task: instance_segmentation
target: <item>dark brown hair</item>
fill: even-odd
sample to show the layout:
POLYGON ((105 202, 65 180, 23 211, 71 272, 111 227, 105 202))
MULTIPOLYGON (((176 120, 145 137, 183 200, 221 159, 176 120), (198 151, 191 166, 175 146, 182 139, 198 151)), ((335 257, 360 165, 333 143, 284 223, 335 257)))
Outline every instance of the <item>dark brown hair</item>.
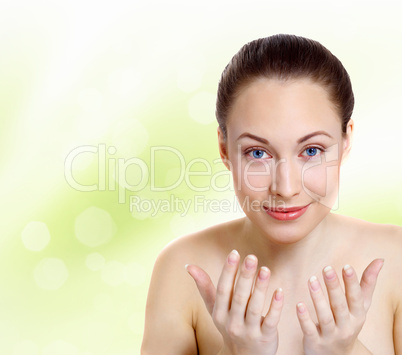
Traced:
POLYGON ((354 97, 349 75, 339 60, 327 49, 317 41, 294 35, 279 34, 268 37, 257 39, 246 44, 237 52, 223 71, 218 88, 216 107, 216 117, 225 138, 227 134, 226 127, 228 113, 236 97, 243 88, 258 78, 263 78, 283 80, 309 78, 314 82, 320 84, 327 90, 330 99, 342 120, 342 133, 346 133, 347 124, 351 117, 354 106, 354 97))

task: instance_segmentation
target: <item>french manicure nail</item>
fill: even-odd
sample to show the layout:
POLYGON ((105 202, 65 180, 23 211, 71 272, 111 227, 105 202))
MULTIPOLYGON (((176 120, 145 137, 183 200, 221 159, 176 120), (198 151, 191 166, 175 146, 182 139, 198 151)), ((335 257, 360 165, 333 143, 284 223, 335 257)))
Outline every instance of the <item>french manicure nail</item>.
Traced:
POLYGON ((348 276, 352 276, 353 274, 353 270, 350 265, 346 264, 343 269, 344 269, 345 274, 348 276))
POLYGON ((297 308, 299 312, 300 313, 304 313, 306 309, 303 303, 299 303, 297 304, 297 308))
POLYGON ((238 254, 237 250, 232 250, 228 257, 228 263, 233 265, 236 264, 239 259, 239 252, 238 254))
POLYGON ((265 280, 268 279, 269 273, 269 269, 267 267, 263 266, 260 270, 259 277, 261 280, 265 280))
POLYGON ((256 258, 254 255, 248 255, 246 258, 245 263, 246 269, 251 270, 255 267, 257 259, 256 258))
POLYGON ((325 275, 328 280, 331 280, 335 278, 335 273, 332 267, 330 266, 328 266, 324 268, 324 271, 323 269, 325 275))
POLYGON ((309 281, 310 281, 310 284, 313 291, 317 291, 321 288, 320 287, 318 280, 316 276, 312 276, 309 281))
POLYGON ((283 292, 282 288, 278 288, 276 291, 275 295, 275 299, 276 301, 280 301, 283 297, 283 292))

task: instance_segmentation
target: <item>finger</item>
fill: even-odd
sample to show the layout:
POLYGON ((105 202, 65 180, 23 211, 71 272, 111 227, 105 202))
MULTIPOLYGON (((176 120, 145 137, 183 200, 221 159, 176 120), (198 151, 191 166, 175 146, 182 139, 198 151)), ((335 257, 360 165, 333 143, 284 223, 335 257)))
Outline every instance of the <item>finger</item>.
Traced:
POLYGON ((365 310, 367 311, 371 304, 372 297, 375 287, 378 276, 381 269, 384 263, 384 259, 374 259, 368 266, 363 273, 360 284, 363 297, 365 310))
POLYGON ((271 332, 276 331, 280 318, 283 307, 284 301, 284 297, 283 290, 280 288, 275 291, 275 292, 272 298, 269 310, 264 318, 261 326, 261 330, 263 334, 267 335, 271 332))
POLYGON ((349 265, 345 265, 343 269, 343 278, 345 285, 345 292, 349 310, 352 315, 356 317, 364 316, 366 312, 364 308, 364 301, 360 284, 359 283, 357 275, 354 269, 349 265))
POLYGON ((199 267, 195 265, 191 265, 187 264, 185 267, 188 272, 192 277, 196 283, 197 287, 209 313, 212 314, 215 302, 216 294, 216 290, 208 274, 204 270, 199 267))
POLYGON ((309 289, 311 297, 312 298, 320 328, 323 334, 332 333, 335 328, 335 322, 333 314, 331 309, 324 295, 319 281, 316 276, 312 276, 309 281, 309 289))
POLYGON ((305 338, 309 339, 313 339, 319 337, 317 327, 311 318, 307 308, 304 303, 298 303, 296 307, 297 312, 297 316, 303 333, 305 338))
POLYGON ((261 324, 261 317, 263 310, 264 306, 269 282, 270 274, 270 270, 265 266, 260 269, 256 279, 254 291, 250 299, 247 307, 246 318, 246 324, 251 327, 256 327, 260 328, 261 324))
POLYGON ((342 289, 340 284, 339 279, 335 271, 331 266, 327 266, 323 271, 324 282, 325 282, 329 298, 331 309, 337 326, 341 327, 347 324, 350 320, 350 315, 347 301, 346 300, 345 294, 342 289))
POLYGON ((230 307, 230 317, 237 320, 241 319, 244 320, 247 306, 250 298, 252 289, 254 282, 255 275, 258 262, 257 257, 253 255, 249 255, 245 258, 241 267, 240 274, 235 286, 230 307))
POLYGON ((234 249, 228 256, 226 260, 221 274, 217 285, 216 294, 215 306, 213 312, 213 316, 218 322, 223 323, 227 316, 230 308, 230 304, 237 272, 239 264, 240 257, 239 253, 234 249))

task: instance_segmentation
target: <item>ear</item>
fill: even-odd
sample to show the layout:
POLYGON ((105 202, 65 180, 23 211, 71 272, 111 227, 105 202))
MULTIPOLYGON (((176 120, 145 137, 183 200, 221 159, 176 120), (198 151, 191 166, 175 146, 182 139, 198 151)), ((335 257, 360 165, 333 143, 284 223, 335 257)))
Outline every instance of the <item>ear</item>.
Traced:
POLYGON ((218 136, 218 141, 220 156, 224 165, 225 165, 228 170, 230 170, 230 166, 228 157, 227 146, 227 141, 223 133, 222 129, 218 126, 217 130, 218 136))
POLYGON ((342 160, 342 164, 346 161, 350 153, 352 145, 353 140, 354 126, 354 120, 350 119, 347 126, 345 138, 344 136, 343 141, 342 160))

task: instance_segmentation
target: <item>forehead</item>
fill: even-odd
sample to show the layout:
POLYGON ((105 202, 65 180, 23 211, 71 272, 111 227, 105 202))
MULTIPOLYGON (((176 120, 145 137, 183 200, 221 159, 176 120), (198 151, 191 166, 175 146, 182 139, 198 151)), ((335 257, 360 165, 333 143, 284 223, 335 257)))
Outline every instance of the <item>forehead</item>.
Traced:
POLYGON ((264 134, 269 137, 275 136, 298 137, 316 130, 325 130, 341 134, 341 120, 333 104, 328 97, 328 92, 320 85, 315 83, 308 79, 301 79, 282 81, 271 79, 261 78, 254 81, 241 90, 234 102, 228 116, 227 127, 229 136, 251 130, 255 133, 264 134))

